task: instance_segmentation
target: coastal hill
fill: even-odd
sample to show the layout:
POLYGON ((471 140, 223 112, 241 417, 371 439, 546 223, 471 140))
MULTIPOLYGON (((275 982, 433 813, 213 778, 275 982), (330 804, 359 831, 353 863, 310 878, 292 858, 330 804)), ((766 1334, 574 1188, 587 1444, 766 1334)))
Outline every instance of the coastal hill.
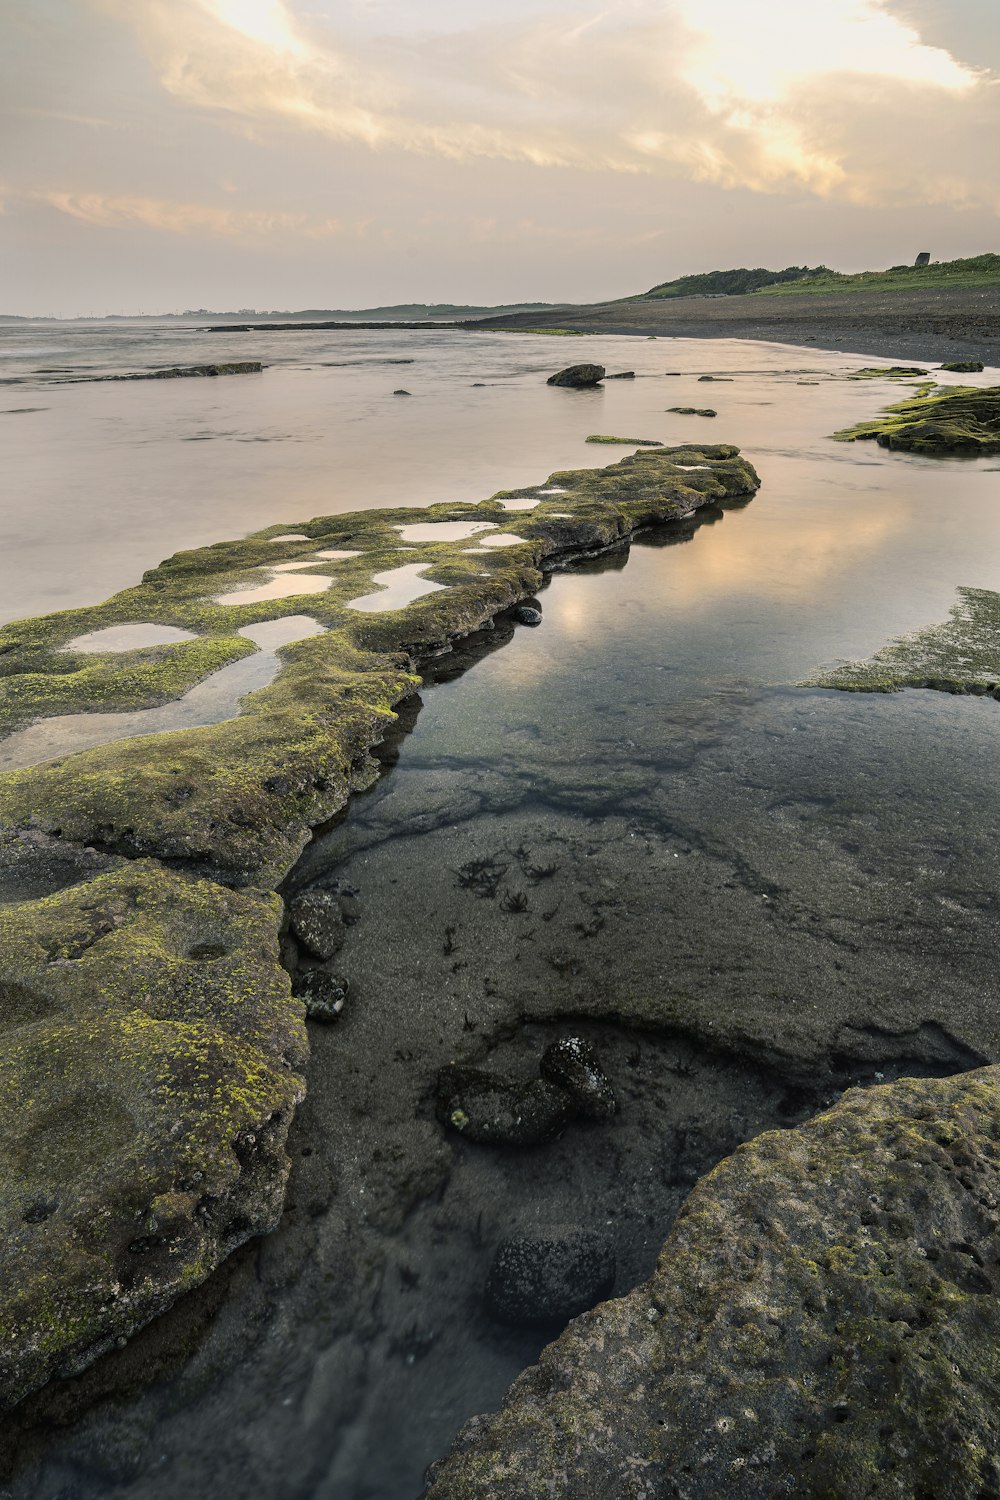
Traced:
POLYGON ((848 274, 822 267, 790 267, 783 271, 736 269, 681 277, 655 286, 649 292, 589 306, 565 306, 546 312, 546 330, 538 329, 537 318, 527 313, 481 320, 472 325, 502 331, 549 331, 679 338, 746 339, 810 346, 896 360, 932 362, 977 359, 990 366, 1000 366, 1000 254, 991 253, 958 260, 848 274))
POLYGON ((770 295, 810 294, 858 291, 915 291, 923 288, 1000 286, 1000 254, 986 253, 979 256, 922 265, 897 265, 883 271, 841 273, 826 267, 789 267, 781 271, 743 268, 687 275, 655 286, 642 296, 650 298, 673 298, 693 296, 770 295))

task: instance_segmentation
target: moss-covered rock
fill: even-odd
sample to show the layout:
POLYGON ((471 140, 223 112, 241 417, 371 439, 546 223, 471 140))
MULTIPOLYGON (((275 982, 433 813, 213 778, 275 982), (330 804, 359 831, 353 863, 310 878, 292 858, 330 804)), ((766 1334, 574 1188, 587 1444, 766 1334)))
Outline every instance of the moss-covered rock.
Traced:
POLYGON ((594 434, 587 437, 585 442, 600 444, 616 444, 643 447, 661 447, 665 446, 660 440, 633 438, 625 438, 615 436, 594 434))
MULTIPOLYGON (((280 1211, 288 1165, 283 1144, 295 1106, 302 1096, 306 1046, 303 1009, 277 959, 281 906, 275 895, 238 893, 143 861, 89 875, 81 853, 76 882, 41 898, 0 905, 0 1408, 11 1405, 54 1375, 73 1373, 122 1340, 205 1277, 239 1243, 274 1226, 280 1211)), ((19 843, 27 878, 54 852, 8 834, 3 841, 8 876, 17 868, 19 843)))
POLYGON ((807 685, 862 692, 895 692, 907 687, 936 689, 949 692, 1000 696, 1000 593, 966 587, 958 590, 958 598, 947 621, 903 637, 885 646, 866 661, 844 662, 823 673, 807 685))
POLYGON ((0 777, 0 821, 15 827, 32 827, 124 854, 186 860, 229 881, 271 885, 292 865, 313 826, 339 811, 352 790, 369 785, 375 767, 368 753, 394 718, 394 706, 418 687, 417 666, 539 589, 545 571, 622 542, 640 528, 687 517, 702 506, 753 493, 760 484, 751 466, 726 445, 690 445, 635 454, 605 469, 556 472, 545 485, 502 493, 479 504, 358 512, 267 529, 244 539, 177 554, 105 604, 13 623, 0 629, 0 726, 11 728, 31 716, 130 708, 168 701, 250 648, 239 628, 308 611, 327 631, 281 649, 282 671, 273 684, 246 697, 240 717, 213 726, 124 740, 0 777), (196 640, 121 654, 75 656, 63 649, 82 634, 133 621, 170 625, 196 633, 196 640), (429 580, 447 586, 400 609, 368 614, 350 608, 351 601, 377 590, 376 573, 418 563, 429 580), (523 545, 479 550, 479 538, 452 536, 404 547, 402 527, 455 520, 493 524, 523 537, 523 545), (272 578, 276 564, 333 579, 324 592, 229 605, 219 599, 272 578), (500 502, 514 497, 538 500, 531 511, 508 513, 500 502), (324 550, 357 554, 324 560, 324 550), (291 531, 306 539, 274 542, 291 531))
POLYGON ((984 456, 1000 452, 1000 387, 982 388, 959 387, 934 395, 926 394, 889 406, 878 420, 860 423, 833 435, 839 441, 874 440, 885 448, 938 456, 984 456))
POLYGON ((863 367, 850 373, 847 378, 854 380, 865 380, 880 379, 903 380, 915 377, 926 377, 929 372, 922 367, 910 366, 884 366, 882 367, 863 367))
POLYGON ((958 373, 978 373, 983 371, 985 367, 982 361, 971 360, 973 361, 956 361, 944 363, 940 366, 940 370, 958 373))
POLYGON ((911 1080, 847 1094, 835 1108, 798 1129, 765 1134, 739 1150, 698 1184, 681 1213, 650 1282, 578 1319, 514 1385, 498 1414, 474 1419, 432 1475, 425 1500, 701 1500, 771 1500, 780 1494, 817 1500, 947 1496, 949 1500, 977 1500, 1000 1492, 997 1413, 1000 1396, 1000 1069, 990 1068, 949 1080, 911 1080))

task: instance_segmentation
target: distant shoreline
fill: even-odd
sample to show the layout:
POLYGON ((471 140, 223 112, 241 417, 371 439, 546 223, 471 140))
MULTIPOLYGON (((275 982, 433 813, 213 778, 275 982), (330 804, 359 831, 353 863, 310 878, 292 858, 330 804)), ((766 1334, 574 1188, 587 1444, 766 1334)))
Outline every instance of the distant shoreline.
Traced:
MULTIPOLYGON (((850 292, 763 297, 758 295, 648 299, 551 309, 545 323, 569 331, 596 334, 716 339, 735 338, 931 363, 961 359, 978 359, 993 367, 1000 367, 1000 286, 883 292, 850 292)), ((467 322, 461 326, 486 331, 529 331, 538 316, 519 314, 467 322)))

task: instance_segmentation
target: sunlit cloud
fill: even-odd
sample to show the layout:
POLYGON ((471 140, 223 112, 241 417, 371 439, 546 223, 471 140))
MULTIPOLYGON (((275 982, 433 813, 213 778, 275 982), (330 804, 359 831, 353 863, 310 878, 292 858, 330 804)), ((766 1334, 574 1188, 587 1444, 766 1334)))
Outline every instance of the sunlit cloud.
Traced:
POLYGON ((555 168, 670 176, 765 192, 802 191, 864 203, 887 191, 895 202, 995 203, 1000 195, 1000 171, 987 180, 942 157, 929 124, 948 111, 950 131, 983 129, 996 121, 998 83, 923 41, 913 25, 886 10, 881 0, 826 0, 818 8, 793 0, 627 0, 620 6, 575 7, 503 23, 468 20, 466 29, 383 38, 348 35, 287 0, 91 0, 135 31, 174 101, 227 118, 231 129, 303 132, 382 150, 416 151, 458 161, 484 157, 555 168), (913 130, 920 129, 920 161, 913 160, 913 130))

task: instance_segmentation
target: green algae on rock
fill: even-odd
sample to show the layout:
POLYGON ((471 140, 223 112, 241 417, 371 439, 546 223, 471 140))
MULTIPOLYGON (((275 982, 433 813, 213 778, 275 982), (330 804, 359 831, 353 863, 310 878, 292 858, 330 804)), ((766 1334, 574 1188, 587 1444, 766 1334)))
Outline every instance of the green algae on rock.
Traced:
POLYGON ((600 444, 617 444, 644 447, 661 447, 666 446, 659 440, 632 438, 628 438, 606 435, 591 435, 586 438, 586 442, 600 444))
POLYGON ((860 692, 893 692, 909 687, 979 695, 1000 695, 1000 594, 986 589, 959 588, 957 601, 945 622, 913 633, 887 644, 866 661, 840 663, 806 685, 860 692))
POLYGON ((855 380, 891 379, 889 380, 909 379, 915 377, 926 377, 929 373, 925 368, 913 366, 884 366, 882 367, 863 367, 850 373, 846 378, 855 380))
POLYGON ((972 360, 970 361, 954 361, 941 364, 940 369, 944 371, 959 373, 981 373, 985 367, 983 361, 972 360))
POLYGON ((863 1500, 922 1495, 974 1500, 1000 1492, 995 1416, 1000 1395, 1000 1280, 996 1251, 1000 1227, 1000 1069, 994 1067, 946 1080, 904 1079, 888 1086, 849 1091, 833 1109, 794 1130, 769 1132, 739 1149, 699 1183, 687 1201, 647 1284, 580 1317, 511 1388, 501 1411, 469 1422, 450 1455, 432 1469, 424 1500, 664 1500, 770 1500, 783 1493, 818 1500, 849 1494, 863 1500))
POLYGON ((985 456, 1000 452, 1000 388, 956 387, 906 400, 887 407, 878 420, 863 422, 834 434, 837 441, 877 440, 879 445, 890 449, 928 455, 985 456))
POLYGON ((678 406, 665 409, 670 413, 684 415, 695 415, 709 418, 713 418, 717 416, 717 411, 709 408, 699 408, 678 406))
POLYGON ((545 485, 502 492, 480 503, 350 513, 270 528, 243 539, 177 554, 104 604, 12 623, 0 633, 0 725, 9 730, 22 721, 21 694, 34 716, 166 702, 249 648, 238 629, 308 611, 327 631, 281 649, 282 670, 275 682, 245 698, 241 716, 208 727, 120 741, 0 776, 0 823, 49 831, 126 855, 178 859, 232 882, 271 885, 291 867, 315 825, 331 817, 376 774, 369 750, 381 740, 399 702, 418 688, 417 665, 538 591, 546 571, 621 543, 640 528, 687 518, 702 506, 754 494, 760 483, 753 469, 730 445, 690 445, 639 452, 605 468, 555 473, 545 485), (166 624, 195 632, 197 639, 167 648, 79 657, 60 649, 82 634, 129 622, 166 624), (227 605, 218 596, 271 575, 278 556, 273 538, 291 531, 307 538, 282 544, 281 560, 335 578, 323 593, 227 605), (399 609, 362 614, 349 603, 372 592, 376 573, 417 562, 442 589, 399 609), (400 528, 416 522, 442 523, 457 519, 500 525, 524 539, 521 544, 483 552, 463 538, 403 547, 400 528), (508 512, 504 500, 537 499, 530 512, 508 512), (320 552, 351 549, 357 555, 324 561, 320 552))
MULTIPOLYGON (((124 864, 95 857, 78 861, 77 883, 43 897, 0 906, 2 1048, 0 1060, 0 1408, 9 1407, 52 1377, 75 1373, 166 1308, 180 1293, 202 1281, 234 1247, 278 1222, 289 1164, 283 1143, 296 1105, 302 1098, 306 1046, 303 1005, 291 997, 288 977, 279 962, 280 901, 270 893, 237 893, 145 861, 124 864)), ((7 834, 2 841, 6 874, 25 863, 29 880, 40 857, 53 861, 57 846, 7 834)))

